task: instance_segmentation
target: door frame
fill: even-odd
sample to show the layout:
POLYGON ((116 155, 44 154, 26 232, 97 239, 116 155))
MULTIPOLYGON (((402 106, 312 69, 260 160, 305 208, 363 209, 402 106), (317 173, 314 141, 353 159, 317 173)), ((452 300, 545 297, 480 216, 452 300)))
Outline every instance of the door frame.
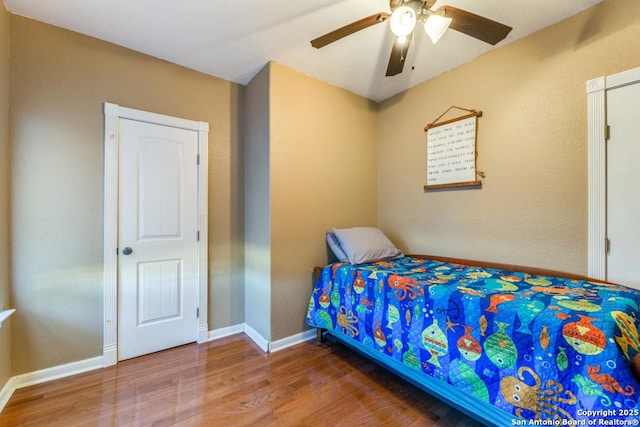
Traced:
POLYGON ((607 195, 606 191, 607 179, 607 151, 606 147, 607 125, 606 91, 640 82, 640 67, 607 76, 603 76, 587 81, 588 113, 588 207, 588 275, 594 279, 607 280, 606 240, 607 236, 606 223, 607 195))
POLYGON ((120 105, 104 102, 104 195, 103 272, 104 306, 103 329, 103 348, 102 365, 107 366, 116 364, 118 360, 117 341, 118 297, 118 258, 117 254, 118 240, 118 229, 119 129, 118 125, 121 118, 196 131, 198 135, 198 156, 199 160, 197 197, 198 201, 198 226, 199 236, 197 249, 198 253, 197 273, 199 312, 197 338, 198 343, 206 342, 208 338, 208 165, 208 137, 209 127, 208 123, 173 117, 119 106, 120 105))

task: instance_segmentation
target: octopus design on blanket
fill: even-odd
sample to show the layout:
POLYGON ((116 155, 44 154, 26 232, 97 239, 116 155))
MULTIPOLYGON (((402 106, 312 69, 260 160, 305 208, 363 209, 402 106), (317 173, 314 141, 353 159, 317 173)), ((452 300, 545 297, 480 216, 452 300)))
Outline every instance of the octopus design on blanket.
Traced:
POLYGON ((342 327, 342 332, 352 337, 359 335, 359 330, 353 325, 358 322, 357 316, 354 315, 353 311, 347 310, 345 306, 341 306, 338 314, 337 312, 336 318, 338 325, 342 327))
POLYGON ((565 390, 564 386, 559 381, 549 380, 542 386, 540 377, 529 367, 523 366, 518 370, 517 377, 513 376, 508 376, 503 378, 500 383, 500 387, 502 394, 507 402, 516 407, 515 413, 518 417, 529 418, 522 415, 525 410, 534 413, 536 420, 547 419, 552 418, 559 421, 568 420, 573 422, 574 419, 569 412, 559 406, 558 404, 576 405, 577 401, 575 394, 569 390, 565 390), (525 374, 531 377, 529 381, 525 378, 525 374), (527 384, 533 379, 533 384, 527 384))
POLYGON ((388 278, 388 284, 394 291, 394 297, 398 300, 403 300, 408 297, 412 300, 414 300, 418 297, 424 295, 424 289, 414 280, 409 279, 409 278, 396 275, 390 275, 388 278))

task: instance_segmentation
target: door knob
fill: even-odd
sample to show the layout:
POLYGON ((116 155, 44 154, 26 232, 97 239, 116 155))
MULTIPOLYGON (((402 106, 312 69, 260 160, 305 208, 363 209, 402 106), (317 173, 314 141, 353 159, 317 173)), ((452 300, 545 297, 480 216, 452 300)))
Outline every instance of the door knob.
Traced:
POLYGON ((133 252, 132 248, 128 247, 126 247, 122 249, 123 256, 124 255, 129 255, 133 252))

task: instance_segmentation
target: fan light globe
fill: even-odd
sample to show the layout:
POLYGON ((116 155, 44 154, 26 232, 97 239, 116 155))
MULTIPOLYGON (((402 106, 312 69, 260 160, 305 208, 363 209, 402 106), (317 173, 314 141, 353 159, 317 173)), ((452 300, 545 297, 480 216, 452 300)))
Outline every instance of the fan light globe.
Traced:
POLYGON ((452 20, 453 19, 438 15, 430 15, 427 19, 424 25, 425 32, 431 39, 433 44, 436 44, 443 35, 448 28, 452 20))
POLYGON ((390 28, 394 35, 398 37, 406 37, 412 32, 415 27, 417 19, 415 11, 411 8, 406 6, 400 6, 392 14, 390 20, 390 28))

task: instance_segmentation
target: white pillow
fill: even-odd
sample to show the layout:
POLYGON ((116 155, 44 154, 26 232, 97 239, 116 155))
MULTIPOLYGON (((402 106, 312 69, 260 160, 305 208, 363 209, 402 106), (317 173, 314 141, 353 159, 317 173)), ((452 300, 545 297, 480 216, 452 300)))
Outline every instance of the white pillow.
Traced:
POLYGON ((403 256, 403 254, 378 228, 372 227, 356 227, 345 229, 333 229, 334 233, 340 244, 350 263, 355 264, 370 263, 375 261, 403 256))

